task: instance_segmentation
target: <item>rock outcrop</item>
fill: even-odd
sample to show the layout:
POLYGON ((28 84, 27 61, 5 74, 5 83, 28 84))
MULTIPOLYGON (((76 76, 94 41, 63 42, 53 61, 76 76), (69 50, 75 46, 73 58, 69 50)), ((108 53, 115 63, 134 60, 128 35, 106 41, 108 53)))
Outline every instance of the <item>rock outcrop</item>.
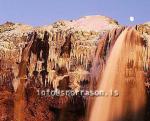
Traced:
MULTIPOLYGON (((73 90, 77 92, 82 89, 90 89, 91 71, 91 67, 95 68, 102 68, 104 66, 110 51, 119 35, 123 30, 124 28, 119 25, 115 20, 102 16, 87 16, 78 20, 66 21, 59 21, 51 25, 39 27, 34 27, 26 25, 8 22, 0 26, 0 97, 0 121, 6 121, 4 120, 13 121, 19 121, 15 117, 14 113, 15 101, 18 94, 19 86, 22 83, 21 80, 24 80, 24 102, 24 121, 85 121, 85 113, 87 106, 87 97, 77 96, 70 97, 66 96, 52 96, 46 95, 45 91, 49 91, 46 89, 55 90, 73 90), (26 50, 30 43, 32 43, 30 47, 28 53, 26 50)), ((142 36, 148 44, 150 42, 149 35, 149 26, 146 24, 137 26, 137 30, 140 31, 142 36)), ((148 71, 147 65, 145 67, 148 71)), ((95 86, 95 84, 91 86, 95 86)))

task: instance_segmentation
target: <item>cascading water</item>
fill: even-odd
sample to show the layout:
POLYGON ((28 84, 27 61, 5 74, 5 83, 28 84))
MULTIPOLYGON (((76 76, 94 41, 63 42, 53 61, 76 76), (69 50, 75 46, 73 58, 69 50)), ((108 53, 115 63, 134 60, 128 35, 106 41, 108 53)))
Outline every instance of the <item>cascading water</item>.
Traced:
POLYGON ((90 115, 89 121, 143 121, 145 101, 146 101, 145 90, 144 82, 143 67, 143 61, 145 48, 142 44, 142 40, 138 32, 133 28, 126 28, 121 34, 116 41, 111 51, 107 61, 106 64, 105 68, 102 74, 102 77, 99 77, 100 72, 96 75, 100 78, 98 79, 100 82, 98 86, 98 90, 102 90, 105 91, 106 96, 102 97, 96 97, 94 101, 90 115), (116 90, 119 92, 119 96, 115 97, 110 94, 111 89, 112 90, 116 90))
POLYGON ((15 96, 14 107, 14 121, 25 121, 24 113, 25 103, 25 82, 27 78, 26 77, 26 71, 29 57, 29 53, 31 46, 33 42, 34 41, 30 41, 28 45, 24 48, 22 53, 21 62, 19 65, 19 70, 18 79, 20 79, 20 81, 18 80, 14 80, 19 82, 16 82, 16 85, 19 85, 15 88, 17 88, 15 96), (18 83, 20 84, 17 84, 18 83))

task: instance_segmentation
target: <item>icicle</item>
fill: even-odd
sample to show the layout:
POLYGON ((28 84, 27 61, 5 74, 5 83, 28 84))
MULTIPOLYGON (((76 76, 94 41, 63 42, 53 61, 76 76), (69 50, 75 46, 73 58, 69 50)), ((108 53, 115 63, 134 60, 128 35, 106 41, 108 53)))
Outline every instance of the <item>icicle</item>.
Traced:
POLYGON ((19 73, 19 68, 17 64, 15 62, 12 68, 12 71, 14 75, 14 76, 16 79, 19 73))
POLYGON ((68 60, 67 63, 67 71, 71 70, 70 69, 70 60, 68 60))
POLYGON ((75 49, 74 51, 73 49, 73 57, 75 57, 76 53, 75 49))
POLYGON ((49 82, 51 85, 56 75, 56 72, 53 70, 49 70, 48 77, 49 82))
POLYGON ((83 61, 83 54, 81 52, 80 57, 80 61, 79 61, 82 65, 83 61))
POLYGON ((37 70, 38 72, 42 71, 42 65, 43 61, 37 61, 37 70))
POLYGON ((22 52, 22 47, 20 45, 19 50, 19 62, 21 62, 22 52))
POLYGON ((68 62, 68 66, 67 70, 70 71, 71 61, 70 59, 68 62))
POLYGON ((49 56, 52 61, 54 57, 53 56, 53 47, 50 46, 50 50, 49 54, 51 54, 49 56))
POLYGON ((77 56, 77 61, 79 64, 80 60, 80 53, 78 53, 77 56))
POLYGON ((19 83, 20 85, 20 79, 15 77, 13 80, 12 85, 13 83, 14 90, 16 93, 19 83))
POLYGON ((40 51, 40 60, 42 57, 42 53, 44 52, 40 51))
POLYGON ((86 71, 88 68, 88 59, 86 59, 85 66, 86 71))
POLYGON ((37 58, 35 54, 31 53, 30 63, 29 67, 29 71, 30 77, 35 69, 37 61, 37 58))
POLYGON ((65 60, 63 58, 59 58, 58 63, 59 67, 65 66, 66 64, 65 60))
POLYGON ((57 78, 53 80, 53 86, 54 90, 57 90, 58 85, 58 81, 59 81, 57 78))

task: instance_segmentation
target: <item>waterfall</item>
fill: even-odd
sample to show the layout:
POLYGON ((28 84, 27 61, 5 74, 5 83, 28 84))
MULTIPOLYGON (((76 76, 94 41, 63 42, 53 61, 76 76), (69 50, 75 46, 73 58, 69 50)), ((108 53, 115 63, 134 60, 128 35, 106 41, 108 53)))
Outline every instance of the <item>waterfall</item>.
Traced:
MULTIPOLYGON (((145 92, 144 79, 142 67, 144 66, 142 62, 143 62, 143 57, 142 53, 143 47, 141 43, 141 39, 139 34, 135 29, 131 28, 126 28, 121 34, 116 41, 113 47, 106 63, 106 67, 105 67, 101 78, 98 78, 99 83, 98 88, 98 90, 102 90, 105 91, 105 96, 101 97, 96 97, 94 101, 90 115, 89 121, 142 121, 143 119, 144 108, 146 99, 145 92), (119 94, 119 96, 115 97, 116 96, 112 96, 111 90, 117 90, 119 94), (128 74, 127 78, 125 75, 126 71, 128 74)), ((99 76, 99 72, 97 76, 99 76)), ((101 50, 100 48, 97 49, 101 50)))
POLYGON ((34 41, 30 41, 27 46, 23 49, 22 54, 21 63, 19 65, 19 71, 18 78, 21 80, 17 82, 19 82, 19 83, 17 87, 16 88, 15 86, 16 90, 14 105, 14 121, 25 121, 24 113, 25 103, 25 89, 26 73, 27 75, 26 71, 27 65, 29 58, 29 53, 31 46, 33 42, 34 41))

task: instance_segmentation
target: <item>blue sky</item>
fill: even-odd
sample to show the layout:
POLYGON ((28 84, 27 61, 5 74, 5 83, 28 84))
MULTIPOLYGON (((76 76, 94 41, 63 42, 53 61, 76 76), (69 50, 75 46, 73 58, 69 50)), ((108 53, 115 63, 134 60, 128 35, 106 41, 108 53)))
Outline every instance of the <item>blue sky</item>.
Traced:
POLYGON ((137 24, 145 22, 150 21, 150 0, 0 0, 0 24, 5 23, 3 22, 10 21, 15 22, 24 23, 35 26, 42 25, 46 25, 54 22, 61 19, 68 19, 66 20, 76 19, 83 16, 90 15, 103 15, 108 16, 115 19, 119 21, 119 23, 127 25, 133 24, 137 24), (130 15, 135 17, 135 20, 132 24, 129 20, 130 15))

